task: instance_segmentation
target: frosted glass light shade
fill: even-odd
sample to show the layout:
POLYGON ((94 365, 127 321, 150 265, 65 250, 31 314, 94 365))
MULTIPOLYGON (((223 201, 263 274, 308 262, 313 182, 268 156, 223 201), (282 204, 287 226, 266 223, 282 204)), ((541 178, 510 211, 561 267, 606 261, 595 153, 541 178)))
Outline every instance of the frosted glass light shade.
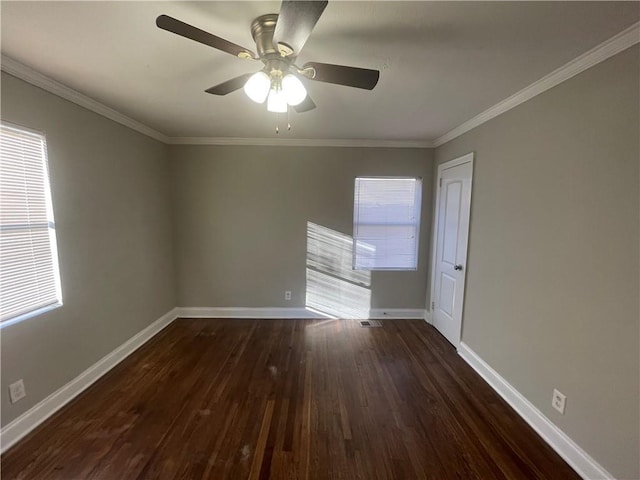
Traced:
POLYGON ((286 97, 283 90, 279 90, 271 89, 268 97, 267 104, 267 108, 268 112, 283 113, 287 112, 287 104, 286 97))
POLYGON ((270 90, 271 82, 267 74, 261 71, 251 76, 244 85, 244 90, 247 96, 256 103, 264 103, 270 90))
POLYGON ((304 86, 300 80, 295 76, 291 74, 287 74, 282 81, 282 89, 285 95, 286 101, 288 104, 294 106, 299 104, 306 98, 307 94, 306 90, 304 86))

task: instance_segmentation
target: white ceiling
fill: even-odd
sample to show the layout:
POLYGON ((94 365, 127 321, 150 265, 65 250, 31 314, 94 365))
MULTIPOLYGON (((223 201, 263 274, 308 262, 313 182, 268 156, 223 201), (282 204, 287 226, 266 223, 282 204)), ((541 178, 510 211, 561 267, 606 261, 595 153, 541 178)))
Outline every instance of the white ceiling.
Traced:
MULTIPOLYGON (((639 20, 639 2, 350 2, 330 1, 297 62, 315 61, 381 69, 379 85, 370 91, 308 81, 307 88, 318 108, 302 114, 291 113, 293 129, 280 136, 311 139, 367 139, 409 141, 432 140, 530 84, 639 20)), ((225 137, 274 138, 275 115, 267 113, 265 106, 252 103, 241 90, 221 98, 204 93, 205 89, 240 74, 260 70, 261 63, 243 60, 156 28, 154 19, 163 12, 255 51, 249 28, 251 21, 262 13, 278 13, 280 2, 43 2, 1 1, 1 42, 2 53, 170 137, 225 137)))

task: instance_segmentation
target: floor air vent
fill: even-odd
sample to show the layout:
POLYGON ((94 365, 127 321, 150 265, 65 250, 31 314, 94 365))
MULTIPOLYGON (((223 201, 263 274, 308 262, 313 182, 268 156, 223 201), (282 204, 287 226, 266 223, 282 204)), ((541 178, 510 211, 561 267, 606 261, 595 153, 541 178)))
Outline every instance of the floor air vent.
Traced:
POLYGON ((382 325, 380 321, 376 320, 360 320, 359 322, 360 326, 365 328, 382 327, 382 325))

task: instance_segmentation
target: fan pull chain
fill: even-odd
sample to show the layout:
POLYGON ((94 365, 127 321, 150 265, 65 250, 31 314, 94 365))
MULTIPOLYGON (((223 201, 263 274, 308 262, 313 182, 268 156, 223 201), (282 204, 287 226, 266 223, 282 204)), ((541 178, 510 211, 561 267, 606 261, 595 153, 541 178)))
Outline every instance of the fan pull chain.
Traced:
MULTIPOLYGON (((287 109, 287 130, 290 131, 291 131, 290 115, 289 109, 287 109)), ((279 125, 280 115, 276 115, 276 123, 275 132, 278 136, 279 134, 279 125)))

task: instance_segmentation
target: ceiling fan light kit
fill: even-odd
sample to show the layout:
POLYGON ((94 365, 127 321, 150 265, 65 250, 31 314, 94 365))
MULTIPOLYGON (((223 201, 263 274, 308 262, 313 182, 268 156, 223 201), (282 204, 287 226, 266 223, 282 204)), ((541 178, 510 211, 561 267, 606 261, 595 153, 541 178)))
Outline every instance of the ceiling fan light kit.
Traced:
POLYGON ((271 112, 278 113, 286 113, 288 110, 285 93, 281 90, 271 89, 267 101, 267 110, 271 112))
POLYGON ((286 100, 289 105, 294 106, 298 105, 307 97, 307 92, 303 84, 295 75, 291 74, 287 74, 282 81, 282 88, 285 94, 286 100))
POLYGON ((166 15, 160 15, 156 20, 156 24, 159 28, 212 47, 246 60, 261 60, 265 65, 263 69, 253 74, 245 74, 210 88, 205 91, 215 95, 225 95, 242 88, 250 99, 257 103, 267 103, 267 111, 281 113, 288 112, 288 107, 292 106, 299 114, 316 108, 315 104, 308 95, 301 78, 308 80, 341 85, 371 90, 377 85, 380 71, 347 66, 311 62, 307 63, 301 68, 294 64, 311 32, 327 5, 328 1, 283 0, 279 14, 266 14, 255 19, 251 25, 251 33, 256 45, 257 53, 166 15))
POLYGON ((250 99, 257 103, 264 103, 268 95, 271 88, 271 81, 268 75, 262 71, 259 71, 251 76, 244 85, 244 91, 250 99))
POLYGON ((268 111, 280 113, 287 111, 287 105, 295 106, 304 101, 307 95, 306 89, 300 80, 292 74, 287 74, 282 78, 282 70, 271 70, 270 75, 264 71, 260 71, 252 75, 247 81, 244 86, 244 90, 247 96, 256 103, 263 104, 268 97, 267 106, 268 111))

